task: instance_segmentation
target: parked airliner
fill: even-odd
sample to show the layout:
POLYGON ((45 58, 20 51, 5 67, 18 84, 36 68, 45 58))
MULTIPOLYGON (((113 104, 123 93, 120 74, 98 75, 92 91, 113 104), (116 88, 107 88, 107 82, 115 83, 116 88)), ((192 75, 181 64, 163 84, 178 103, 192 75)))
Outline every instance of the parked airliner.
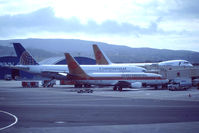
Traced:
MULTIPOLYGON (((61 79, 66 80, 66 76, 68 72, 68 66, 66 65, 39 65, 36 61, 31 55, 31 54, 27 52, 23 46, 19 43, 13 43, 17 56, 19 59, 19 61, 20 65, 10 66, 10 67, 32 73, 36 74, 41 75, 44 77, 47 77, 53 79, 61 79)), ((146 70, 146 69, 132 65, 128 65, 124 66, 122 64, 120 65, 115 66, 103 65, 81 65, 81 66, 85 71, 90 73, 93 72, 105 72, 103 73, 110 72, 145 72, 146 70)))
MULTIPOLYGON (((126 63, 128 64, 122 63, 124 65, 129 65, 129 64, 142 67, 152 65, 167 66, 189 66, 187 67, 194 66, 191 63, 185 60, 168 60, 170 61, 165 61, 157 63, 126 63)), ((117 65, 119 64, 112 63, 109 59, 104 53, 95 43, 93 46, 93 48, 96 61, 96 64, 103 65, 117 65)))
POLYGON ((169 83, 168 82, 168 80, 163 78, 162 77, 161 75, 152 73, 136 72, 138 73, 132 72, 123 73, 121 72, 115 73, 111 72, 107 73, 99 72, 91 72, 89 73, 83 70, 85 69, 81 67, 69 53, 65 53, 65 56, 68 63, 69 74, 67 76, 68 79, 73 81, 77 83, 78 84, 88 84, 95 85, 114 86, 113 89, 113 90, 117 90, 122 91, 122 88, 131 88, 138 87, 138 84, 140 88, 143 84, 152 85, 157 85, 155 86, 162 85, 169 83))

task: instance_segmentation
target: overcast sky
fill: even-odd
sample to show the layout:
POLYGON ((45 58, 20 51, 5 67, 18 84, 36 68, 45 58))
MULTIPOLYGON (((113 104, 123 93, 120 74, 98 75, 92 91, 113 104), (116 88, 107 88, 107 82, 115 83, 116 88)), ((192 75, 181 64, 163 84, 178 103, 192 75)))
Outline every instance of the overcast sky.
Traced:
POLYGON ((163 49, 188 50, 199 51, 199 0, 0 0, 0 39, 4 40, 8 39, 35 38, 53 38, 78 39, 103 42, 113 44, 124 45, 132 47, 147 47, 163 49))

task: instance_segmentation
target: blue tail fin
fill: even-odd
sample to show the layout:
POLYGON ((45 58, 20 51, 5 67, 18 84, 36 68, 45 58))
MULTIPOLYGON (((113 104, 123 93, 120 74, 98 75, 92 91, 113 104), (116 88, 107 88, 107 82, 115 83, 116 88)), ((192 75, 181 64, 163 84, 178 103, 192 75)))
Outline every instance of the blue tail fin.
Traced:
POLYGON ((22 65, 38 65, 38 64, 35 60, 25 49, 20 43, 13 43, 14 49, 15 47, 15 51, 17 55, 17 57, 18 57, 20 62, 18 62, 22 65))

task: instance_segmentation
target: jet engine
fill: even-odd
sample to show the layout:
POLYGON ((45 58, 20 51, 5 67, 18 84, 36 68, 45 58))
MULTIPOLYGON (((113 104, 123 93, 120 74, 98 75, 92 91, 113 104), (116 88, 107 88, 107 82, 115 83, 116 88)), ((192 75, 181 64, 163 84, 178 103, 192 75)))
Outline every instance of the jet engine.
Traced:
POLYGON ((133 82, 135 83, 131 83, 131 88, 141 88, 142 87, 142 83, 140 82, 133 82))

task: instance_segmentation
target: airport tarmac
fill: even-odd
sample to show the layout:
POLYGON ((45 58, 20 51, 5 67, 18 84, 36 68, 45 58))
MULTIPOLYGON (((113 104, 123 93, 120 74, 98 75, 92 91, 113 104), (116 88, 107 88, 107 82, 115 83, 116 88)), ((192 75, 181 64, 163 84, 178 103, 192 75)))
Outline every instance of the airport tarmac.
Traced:
POLYGON ((53 88, 22 88, 19 81, 0 81, 0 132, 11 133, 41 133, 45 132, 52 133, 73 133, 77 132, 86 133, 122 133, 134 132, 161 133, 198 133, 199 129, 199 91, 193 88, 189 90, 185 91, 154 90, 150 89, 136 89, 132 90, 128 89, 122 92, 112 91, 112 88, 107 87, 101 88, 93 88, 94 92, 92 93, 76 93, 78 89, 70 86, 61 86, 57 85, 53 88))

